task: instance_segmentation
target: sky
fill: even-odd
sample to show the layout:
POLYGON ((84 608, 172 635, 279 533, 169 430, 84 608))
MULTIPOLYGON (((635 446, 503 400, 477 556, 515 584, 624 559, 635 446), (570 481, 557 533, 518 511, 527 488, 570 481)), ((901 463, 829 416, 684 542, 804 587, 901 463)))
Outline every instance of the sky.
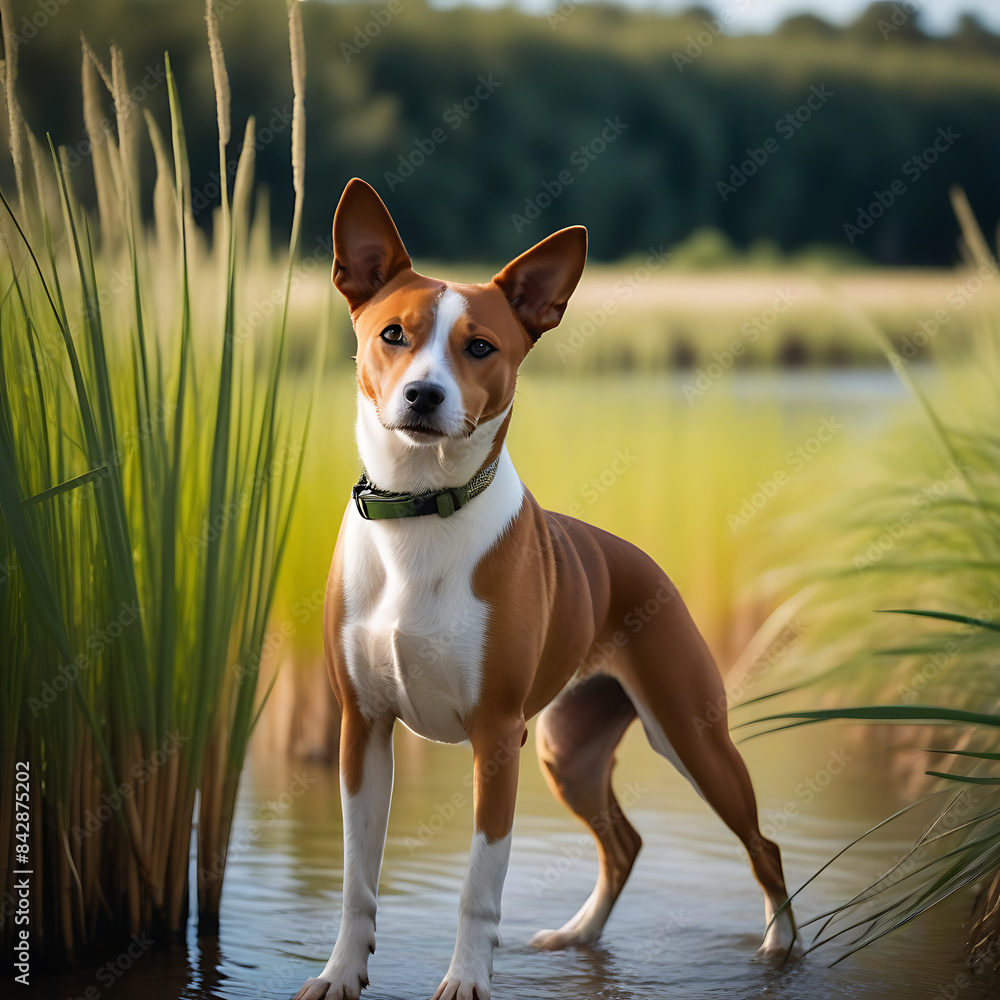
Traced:
MULTIPOLYGON (((619 0, 629 6, 644 7, 654 6, 664 10, 685 10, 696 4, 717 13, 728 8, 735 14, 726 33, 768 32, 790 15, 807 11, 817 14, 834 23, 845 23, 852 20, 869 5, 870 0, 619 0)), ((975 14, 991 31, 1000 32, 1000 0, 897 0, 904 9, 919 7, 921 24, 924 30, 936 33, 946 33, 952 30, 963 12, 975 14)), ((545 11, 558 7, 560 0, 517 0, 518 5, 531 10, 545 11)), ((478 6, 499 6, 508 0, 464 0, 478 6)), ((437 6, 452 6, 457 0, 437 0, 437 6)), ((586 0, 562 0, 571 4, 586 0)))

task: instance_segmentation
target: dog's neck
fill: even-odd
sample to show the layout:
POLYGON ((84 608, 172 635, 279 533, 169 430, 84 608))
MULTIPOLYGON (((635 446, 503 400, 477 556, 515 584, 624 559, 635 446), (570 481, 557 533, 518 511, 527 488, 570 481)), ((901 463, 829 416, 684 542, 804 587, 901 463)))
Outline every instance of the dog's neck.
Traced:
POLYGON ((415 445, 408 442, 397 432, 386 429, 379 419, 374 403, 359 391, 356 435, 359 452, 370 481, 381 489, 397 492, 421 492, 459 487, 467 483, 503 450, 510 407, 496 417, 479 424, 471 434, 460 439, 446 438, 435 444, 415 445))

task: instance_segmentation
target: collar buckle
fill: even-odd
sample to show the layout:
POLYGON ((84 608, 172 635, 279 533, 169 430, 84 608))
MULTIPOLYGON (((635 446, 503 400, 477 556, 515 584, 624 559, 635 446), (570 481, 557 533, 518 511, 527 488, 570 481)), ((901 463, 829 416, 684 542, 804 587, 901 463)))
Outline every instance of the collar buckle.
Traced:
POLYGON ((437 512, 440 517, 445 518, 450 516, 458 509, 462 506, 455 492, 449 489, 439 492, 436 497, 437 512))

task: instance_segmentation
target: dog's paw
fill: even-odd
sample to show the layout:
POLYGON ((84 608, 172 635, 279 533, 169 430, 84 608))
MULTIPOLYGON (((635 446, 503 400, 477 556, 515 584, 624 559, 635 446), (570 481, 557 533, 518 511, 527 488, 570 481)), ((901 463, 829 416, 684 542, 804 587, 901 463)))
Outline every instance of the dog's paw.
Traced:
POLYGON ((803 949, 794 918, 787 904, 776 911, 772 904, 768 903, 765 908, 766 925, 765 934, 756 956, 758 960, 782 965, 787 960, 801 956, 803 949))
POLYGON ((432 998, 432 1000, 490 1000, 490 977, 484 974, 464 973, 457 971, 449 971, 432 998))
POLYGON ((756 960, 770 964, 781 965, 790 960, 800 958, 804 950, 801 940, 797 937, 792 940, 790 936, 780 935, 768 935, 762 943, 755 956, 756 960))
POLYGON ((528 941, 528 946, 542 950, 559 950, 571 947, 591 945, 597 937, 597 933, 592 936, 579 928, 569 925, 557 930, 546 929, 536 932, 528 941))
POLYGON ((319 977, 315 977, 307 980, 296 994, 293 1000, 324 1000, 329 991, 330 983, 324 979, 319 977))
POLYGON ((325 973, 319 977, 308 979, 292 1000, 360 1000, 361 991, 368 985, 367 975, 354 975, 347 977, 334 976, 331 980, 325 973))

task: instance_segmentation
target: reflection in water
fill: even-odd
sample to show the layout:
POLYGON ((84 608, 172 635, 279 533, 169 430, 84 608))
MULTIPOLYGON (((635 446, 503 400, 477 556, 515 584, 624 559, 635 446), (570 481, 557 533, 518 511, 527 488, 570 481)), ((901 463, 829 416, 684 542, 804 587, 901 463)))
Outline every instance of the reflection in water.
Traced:
MULTIPOLYGON (((645 846, 601 940, 593 948, 539 954, 525 944, 538 928, 559 926, 592 890, 597 866, 591 838, 551 797, 530 754, 524 759, 510 872, 504 894, 503 943, 496 956, 493 996, 498 1000, 596 997, 772 997, 784 1000, 893 997, 921 999, 982 996, 985 983, 963 990, 953 988, 963 973, 958 928, 968 910, 969 898, 957 902, 948 915, 923 919, 877 947, 830 969, 835 953, 823 951, 781 971, 753 960, 763 927, 763 901, 740 845, 683 780, 648 749, 637 726, 624 741, 615 780, 620 795, 635 802, 628 812, 645 846)), ((325 963, 338 927, 342 846, 337 776, 312 764, 293 766, 254 757, 244 775, 223 902, 219 940, 190 937, 186 948, 149 952, 107 991, 113 1000, 287 998, 325 963)), ((380 896, 378 952, 371 961, 371 1000, 428 998, 448 966, 457 922, 457 900, 471 832, 468 748, 431 745, 401 730, 396 741, 396 785, 380 896)), ((871 767, 859 754, 814 798, 800 784, 841 746, 841 734, 778 735, 744 747, 760 798, 762 825, 777 829, 790 885, 797 886, 837 850, 883 814, 887 804, 864 780, 871 767)), ((802 897, 797 909, 800 922, 862 886, 904 843, 883 841, 864 849, 802 897)), ((46 981, 39 996, 76 999, 97 982, 93 970, 46 981)))

